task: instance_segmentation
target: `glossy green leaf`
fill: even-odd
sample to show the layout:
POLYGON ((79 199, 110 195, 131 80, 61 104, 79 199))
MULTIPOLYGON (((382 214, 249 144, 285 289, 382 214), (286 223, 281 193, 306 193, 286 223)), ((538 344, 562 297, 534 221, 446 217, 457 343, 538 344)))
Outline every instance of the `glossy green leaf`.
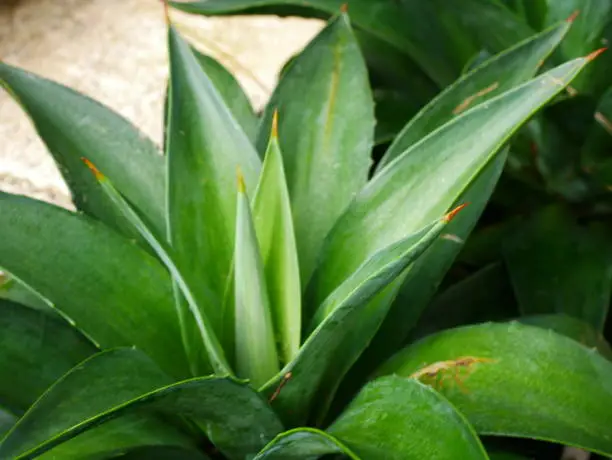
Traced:
POLYGON ((175 447, 166 447, 168 446, 156 447, 146 446, 144 447, 136 448, 112 457, 112 459, 121 460, 195 460, 205 460, 209 458, 201 452, 175 447))
POLYGON ((445 217, 425 227, 418 232, 379 251, 364 263, 319 306, 309 335, 295 359, 282 370, 280 375, 264 386, 263 391, 270 394, 273 405, 291 425, 303 423, 310 414, 311 404, 318 399, 318 408, 325 407, 329 391, 335 389, 342 375, 338 370, 353 362, 367 345, 370 338, 366 335, 357 335, 354 331, 367 329, 378 316, 378 312, 367 309, 371 299, 383 291, 427 249, 444 228, 448 219, 445 217))
POLYGON ((234 76, 220 63, 210 56, 203 54, 192 48, 192 50, 198 62, 222 98, 224 102, 249 138, 254 142, 257 135, 259 121, 244 90, 234 76))
POLYGON ((312 273, 324 238, 334 223, 353 197, 366 183, 371 162, 370 153, 373 142, 374 128, 373 102, 364 61, 346 15, 342 14, 331 22, 306 48, 288 69, 272 96, 263 116, 258 144, 262 153, 267 147, 274 112, 278 110, 278 134, 288 185, 294 222, 302 283, 306 282, 312 273))
POLYGON ((316 273, 308 289, 309 301, 315 305, 321 301, 375 251, 411 233, 445 212, 492 159, 512 134, 537 110, 563 89, 563 85, 571 81, 589 61, 586 57, 565 64, 533 80, 469 110, 411 147, 387 166, 356 196, 327 237, 316 273))
POLYGON ((580 228, 562 208, 549 207, 532 217, 520 231, 514 233, 505 244, 504 257, 522 314, 553 313, 564 313, 587 322, 600 332, 605 322, 612 293, 612 259, 610 252, 605 250, 606 244, 585 228, 580 228))
POLYGON ((61 319, 53 318, 46 314, 11 302, 0 300, 0 368, 3 376, 0 380, 0 406, 9 409, 18 414, 25 410, 56 380, 73 367, 97 351, 96 347, 74 328, 61 319))
POLYGON ((325 432, 317 429, 304 427, 291 430, 280 434, 263 449, 257 455, 253 460, 272 460, 276 459, 280 460, 299 459, 316 459, 323 455, 332 454, 342 454, 347 458, 359 460, 359 457, 352 453, 350 449, 344 445, 337 439, 325 432))
POLYGON ((392 460, 419 459, 489 459, 476 434, 461 414, 445 399, 437 392, 415 380, 392 376, 378 379, 368 384, 333 425, 327 431, 348 445, 362 460, 377 460, 382 458, 392 460))
POLYGON ((612 364, 598 353, 554 332, 513 322, 508 324, 486 324, 449 330, 430 336, 400 352, 380 369, 379 375, 392 374, 407 377, 429 365, 442 361, 470 357, 490 360, 466 365, 461 368, 453 367, 439 373, 438 379, 443 378, 442 383, 429 380, 463 413, 479 434, 533 438, 577 446, 607 455, 612 455, 612 436, 609 429, 612 423, 612 413, 608 410, 612 403, 612 364), (452 377, 456 374, 461 386, 452 377))
POLYGON ((173 302, 170 278, 159 262, 132 242, 123 238, 100 223, 88 218, 45 203, 23 197, 0 193, 0 264, 4 270, 54 304, 56 308, 75 322, 77 328, 85 333, 103 348, 134 345, 146 352, 166 371, 176 377, 189 375, 189 368, 181 342, 178 321, 173 302))
POLYGON ((601 355, 612 361, 612 348, 605 339, 602 334, 587 323, 578 319, 562 314, 545 314, 541 315, 536 315, 524 316, 517 319, 521 323, 555 331, 557 333, 572 338, 588 348, 596 348, 601 355))
POLYGON ((236 366, 238 375, 251 381, 254 387, 260 387, 280 370, 265 274, 249 203, 242 177, 239 177, 236 225, 236 237, 234 261, 235 311, 235 336, 236 366))
MULTIPOLYGON (((193 292, 188 285, 183 275, 178 268, 164 242, 158 239, 120 194, 111 182, 92 164, 85 160, 105 192, 115 206, 126 219, 137 231, 150 246, 169 271, 188 306, 187 310, 183 308, 183 303, 179 301, 175 302, 183 344, 187 351, 187 355, 190 360, 196 359, 202 348, 206 351, 208 362, 212 365, 213 371, 219 375, 231 375, 232 372, 216 335, 212 329, 209 321, 204 312, 198 305, 193 292), (197 330, 199 338, 195 343, 191 334, 193 329, 197 330), (198 350, 190 349, 194 345, 198 350)), ((200 363, 190 362, 192 373, 197 370, 200 363)))
POLYGON ((164 229, 164 198, 165 178, 162 158, 153 143, 122 117, 95 101, 68 88, 0 62, 0 83, 17 101, 31 118, 40 136, 53 156, 64 178, 71 189, 76 206, 81 210, 103 221, 110 226, 126 230, 126 225, 114 211, 81 161, 81 157, 87 157, 103 168, 121 191, 147 218, 159 230, 164 229))
POLYGON ((150 359, 136 349, 116 349, 96 355, 70 372, 48 390, 45 394, 26 414, 4 440, 0 448, 3 459, 42 453, 81 433, 127 413, 155 412, 170 416, 182 415, 206 424, 213 442, 221 440, 216 446, 232 458, 242 458, 259 450, 283 428, 265 401, 244 383, 227 378, 197 378, 176 383, 160 371, 150 359))
POLYGON ((433 131, 475 105, 482 104, 496 96, 517 86, 532 78, 544 60, 548 57, 561 41, 569 29, 569 23, 563 22, 541 33, 494 57, 462 77, 433 100, 415 117, 408 123, 396 138, 377 167, 379 171, 387 164, 433 131))
POLYGON ((233 254, 236 208, 236 168, 241 167, 248 191, 254 190, 260 167, 260 160, 247 136, 224 103, 219 93, 202 69, 190 48, 171 25, 169 31, 170 83, 167 128, 168 194, 168 236, 179 268, 194 292, 198 304, 209 320, 220 341, 224 344, 222 300, 233 254))
POLYGON ((301 343, 301 293, 299 267, 297 256, 297 251, 288 190, 281 152, 277 136, 273 134, 265 157, 259 182, 253 201, 253 216, 264 269, 267 287, 276 336, 279 343, 279 353, 281 360, 285 363, 289 362, 297 353, 301 343))

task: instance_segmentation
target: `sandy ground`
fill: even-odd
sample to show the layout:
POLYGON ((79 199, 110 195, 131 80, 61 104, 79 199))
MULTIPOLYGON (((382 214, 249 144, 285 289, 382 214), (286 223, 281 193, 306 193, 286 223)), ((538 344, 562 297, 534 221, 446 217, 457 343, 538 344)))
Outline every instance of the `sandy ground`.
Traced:
MULTIPOLYGON (((157 142, 162 138, 162 98, 167 72, 167 58, 165 46, 165 27, 160 0, 19 0, 15 6, 8 6, 16 0, 0 0, 0 59, 70 86, 101 101, 132 121, 157 142)), ((270 17, 200 18, 173 12, 172 19, 182 32, 201 50, 214 56, 235 73, 257 108, 264 104, 275 83, 278 71, 286 59, 305 45, 320 29, 321 23, 296 18, 284 19, 270 17)), ((69 206, 68 192, 51 158, 26 117, 8 95, 0 90, 0 190, 25 194, 69 206)))

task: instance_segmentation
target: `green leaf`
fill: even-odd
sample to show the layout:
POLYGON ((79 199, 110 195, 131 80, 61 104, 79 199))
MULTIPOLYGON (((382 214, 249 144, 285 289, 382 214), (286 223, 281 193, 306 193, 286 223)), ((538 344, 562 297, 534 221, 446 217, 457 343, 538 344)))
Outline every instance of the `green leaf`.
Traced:
POLYGON ((0 273, 0 299, 4 299, 48 314, 52 316, 56 316, 59 315, 58 311, 54 309, 40 296, 23 284, 7 275, 0 273))
POLYGON ((47 391, 43 397, 32 407, 9 434, 0 447, 0 453, 7 458, 36 455, 108 421, 126 414, 143 414, 147 411, 169 416, 184 416, 207 425, 210 437, 222 451, 232 458, 242 458, 259 450, 283 428, 264 400, 244 383, 228 378, 197 378, 176 383, 160 371, 150 359, 136 349, 117 349, 98 354, 71 371, 47 391))
POLYGON ((446 216, 422 229, 418 232, 379 251, 363 264, 322 303, 317 310, 316 319, 312 325, 313 331, 306 340, 295 359, 282 370, 280 375, 265 386, 263 390, 270 395, 275 408, 292 425, 303 423, 308 417, 313 402, 317 399, 319 408, 325 409, 329 391, 335 389, 342 375, 337 370, 352 363, 366 346, 369 340, 369 336, 355 334, 355 330, 372 328, 372 318, 378 318, 377 312, 367 308, 371 299, 382 291, 417 259, 438 236, 450 217, 446 216))
POLYGON ((543 32, 494 57, 465 75, 435 98, 415 117, 408 123, 396 138, 377 167, 379 171, 390 162, 427 135, 475 105, 481 104, 529 80, 537 71, 544 60, 548 57, 561 41, 569 29, 569 23, 563 22, 543 32))
POLYGON ((261 451, 257 455, 253 460, 272 460, 276 459, 280 460, 299 459, 315 459, 322 455, 331 454, 342 454, 349 458, 358 460, 360 459, 337 439, 325 432, 317 429, 304 427, 291 430, 280 434, 261 451))
POLYGON ((375 251, 409 234, 444 213, 489 162, 495 158, 496 154, 512 134, 536 111, 562 90, 564 85, 571 81, 589 61, 587 57, 563 65, 529 82, 471 109, 440 128, 410 148, 376 175, 351 203, 327 237, 315 275, 308 288, 308 300, 313 305, 317 305, 375 251))
POLYGON ((504 257, 521 312, 525 314, 550 313, 563 313, 585 321, 599 331, 603 328, 606 318, 612 293, 612 261, 609 251, 605 251, 606 243, 585 228, 580 228, 561 207, 549 207, 540 212, 527 222, 525 226, 508 239, 504 248, 504 257))
POLYGON ((17 420, 15 416, 10 413, 0 409, 0 439, 2 439, 9 430, 13 427, 17 420))
POLYGON ((162 158, 154 144, 126 120, 106 107, 68 88, 0 62, 0 83, 16 100, 31 118, 39 135, 53 156, 63 176, 70 188, 77 208, 103 221, 108 225, 125 231, 126 223, 121 220, 97 186, 96 182, 81 161, 81 156, 89 158, 105 171, 125 196, 141 211, 157 230, 164 229, 164 200, 165 178, 162 158))
POLYGON ((282 157, 277 136, 273 133, 265 158, 259 182, 253 202, 253 216, 264 269, 271 310, 282 363, 289 363, 297 353, 301 343, 301 292, 299 268, 289 195, 282 157))
POLYGON ((111 459, 122 460, 174 460, 178 459, 183 460, 206 460, 209 458, 202 453, 194 450, 188 450, 183 448, 162 446, 158 447, 145 446, 145 447, 136 448, 113 457, 111 459))
POLYGON ((177 264, 194 293, 198 304, 206 314, 221 343, 225 345, 222 302, 233 253, 236 210, 236 189, 235 182, 236 168, 241 167, 249 192, 254 189, 260 169, 260 160, 249 139, 224 103, 222 98, 200 66, 189 46, 170 25, 169 30, 170 78, 167 129, 168 190, 168 234, 177 264))
POLYGON ((609 429, 612 423, 612 415, 609 410, 612 404, 612 364, 596 352, 553 332, 513 322, 508 324, 486 324, 449 330, 430 336, 400 352, 380 369, 379 375, 392 374, 407 377, 433 363, 465 357, 477 358, 483 361, 465 365, 461 367, 451 366, 435 375, 436 379, 428 379, 463 413, 479 434, 532 438, 571 445, 608 455, 612 455, 612 440, 609 429), (461 385, 453 379, 454 374, 461 385))
POLYGON ((97 350, 81 333, 61 319, 53 318, 46 314, 11 302, 0 300, 0 368, 3 376, 0 380, 0 406, 19 414, 27 409, 48 387, 65 373, 97 350))
POLYGON ((324 238, 353 197, 366 183, 371 162, 370 155, 374 132, 374 119, 372 97, 368 82, 367 70, 346 15, 342 14, 331 22, 306 48, 288 69, 272 96, 263 116, 258 143, 259 149, 262 153, 267 147, 274 111, 279 110, 278 126, 279 140, 286 172, 295 229, 302 283, 306 282, 312 273, 324 238))
POLYGON ((250 379, 254 387, 261 386, 279 371, 279 364, 269 299, 262 259, 259 250, 258 243, 243 179, 239 176, 234 265, 235 307, 235 340, 237 372, 239 376, 250 379))
POLYGON ((5 271, 49 301, 66 316, 72 319, 78 328, 103 348, 134 345, 149 354, 166 371, 176 377, 189 375, 189 368, 184 351, 181 346, 180 331, 173 303, 170 277, 157 260, 133 243, 123 238, 104 225, 89 218, 28 198, 0 193, 0 263, 5 271))
MULTIPOLYGON (((190 360, 196 359, 202 348, 206 351, 208 360, 217 375, 231 375, 232 372, 216 335, 212 329, 203 309, 200 309, 191 289, 187 284, 184 277, 178 268, 165 244, 159 240, 124 199, 109 180, 92 164, 87 160, 85 160, 105 192, 112 202, 126 219, 138 232, 150 246, 172 275, 173 279, 188 305, 188 309, 183 309, 183 302, 175 302, 183 342, 190 360), (200 339, 195 345, 199 349, 195 350, 191 349, 193 344, 192 330, 196 328, 200 339), (195 319, 195 324, 190 320, 195 319)), ((196 370, 199 363, 191 361, 192 374, 196 370)))
POLYGON ((192 48, 192 51, 198 62, 222 98, 225 104, 248 137, 254 142, 257 135, 259 121, 246 94, 234 76, 220 63, 210 56, 203 54, 192 48))
POLYGON ((363 460, 387 459, 391 460, 418 459, 489 459, 476 434, 461 414, 445 399, 437 392, 415 380, 392 376, 378 379, 368 384, 333 425, 327 431, 345 443, 363 460))
POLYGON ((587 323, 578 319, 562 314, 545 314, 543 315, 536 315, 526 316, 516 319, 521 323, 548 329, 577 341, 588 348, 595 348, 603 356, 612 362, 612 348, 605 339, 602 334, 587 323))

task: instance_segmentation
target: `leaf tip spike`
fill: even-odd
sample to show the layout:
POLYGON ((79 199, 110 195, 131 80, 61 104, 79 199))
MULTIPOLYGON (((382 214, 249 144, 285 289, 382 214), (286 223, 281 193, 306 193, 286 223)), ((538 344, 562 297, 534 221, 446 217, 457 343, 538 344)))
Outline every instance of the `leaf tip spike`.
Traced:
POLYGON ((97 180, 101 180, 105 177, 90 160, 84 157, 81 158, 81 159, 94 175, 96 179, 97 180))
POLYGON ((239 166, 237 168, 237 179, 238 189, 239 193, 244 194, 246 189, 245 183, 244 181, 244 177, 241 170, 239 166))
POLYGON ((588 62, 592 61, 605 51, 607 50, 607 47, 604 47, 594 51, 585 57, 588 62))
POLYGON ((272 119, 271 136, 274 139, 278 139, 278 110, 276 109, 275 108, 272 119))
POLYGON ((170 25, 170 17, 168 0, 161 0, 164 8, 164 15, 165 21, 167 25, 170 25))
POLYGON ((570 24, 574 22, 576 18, 580 15, 580 10, 575 10, 566 20, 566 22, 570 23, 570 24))
POLYGON ((451 222, 456 215, 470 203, 463 203, 452 210, 443 217, 444 222, 448 223, 451 222))
POLYGON ((345 14, 348 13, 348 3, 343 3, 340 9, 341 13, 345 14))

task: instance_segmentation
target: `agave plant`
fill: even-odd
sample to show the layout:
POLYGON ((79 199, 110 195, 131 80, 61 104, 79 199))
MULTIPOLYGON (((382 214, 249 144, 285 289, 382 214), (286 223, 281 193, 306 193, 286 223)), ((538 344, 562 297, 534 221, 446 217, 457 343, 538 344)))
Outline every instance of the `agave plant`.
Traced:
POLYGON ((332 18, 326 28, 288 65, 263 114, 257 118, 233 77, 214 61, 193 51, 171 24, 167 27, 170 62, 164 154, 121 117, 83 95, 4 63, 0 64, 0 82, 28 114, 71 188, 77 213, 24 197, 0 193, 0 265, 6 274, 0 313, 0 396, 1 458, 95 459, 316 458, 327 455, 363 459, 450 458, 489 459, 490 436, 544 439, 611 455, 612 365, 603 356, 607 351, 599 336, 559 327, 560 334, 518 322, 476 325, 436 332, 401 350, 407 335, 431 299, 489 199, 507 160, 506 143, 535 113, 558 96, 596 56, 579 57, 535 76, 571 26, 565 20, 493 57, 452 84, 410 121, 394 141, 389 160, 370 175, 375 116, 365 61, 345 11, 332 18))

